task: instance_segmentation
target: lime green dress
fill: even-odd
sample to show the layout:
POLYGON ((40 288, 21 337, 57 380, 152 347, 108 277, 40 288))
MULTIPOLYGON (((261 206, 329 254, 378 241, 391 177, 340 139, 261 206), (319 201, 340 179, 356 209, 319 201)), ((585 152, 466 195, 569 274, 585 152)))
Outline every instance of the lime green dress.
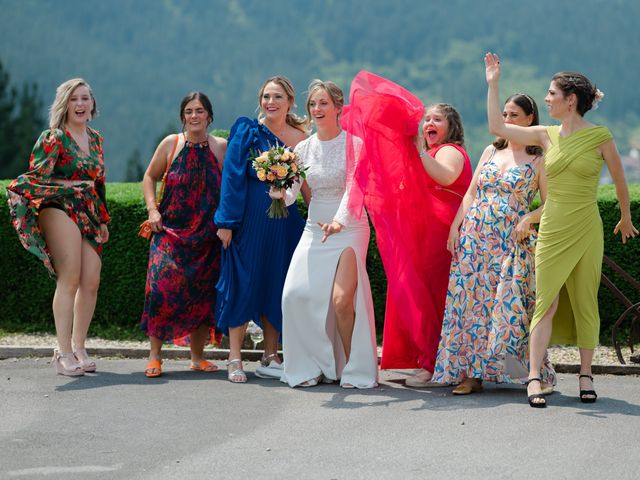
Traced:
POLYGON ((597 147, 613 137, 606 127, 597 126, 585 128, 565 137, 560 137, 560 126, 550 126, 547 130, 552 145, 545 154, 545 169, 548 182, 547 197, 541 221, 535 259, 536 283, 536 308, 531 324, 531 331, 547 312, 555 298, 559 295, 559 306, 554 316, 551 343, 562 344, 577 344, 579 348, 592 349, 598 344, 600 323, 597 295, 600 281, 603 252, 603 228, 596 200, 598 186, 603 159, 597 147))

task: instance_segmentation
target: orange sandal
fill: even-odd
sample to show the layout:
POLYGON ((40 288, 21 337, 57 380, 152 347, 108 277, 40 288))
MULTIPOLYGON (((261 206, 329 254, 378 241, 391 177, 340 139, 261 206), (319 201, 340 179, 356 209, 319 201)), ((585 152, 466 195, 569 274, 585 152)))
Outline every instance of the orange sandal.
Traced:
POLYGON ((162 361, 155 359, 151 359, 147 364, 144 371, 146 377, 158 377, 162 375, 162 361))
POLYGON ((206 360, 201 360, 197 363, 191 362, 190 369, 194 371, 211 372, 215 372, 219 370, 218 366, 211 362, 206 360))

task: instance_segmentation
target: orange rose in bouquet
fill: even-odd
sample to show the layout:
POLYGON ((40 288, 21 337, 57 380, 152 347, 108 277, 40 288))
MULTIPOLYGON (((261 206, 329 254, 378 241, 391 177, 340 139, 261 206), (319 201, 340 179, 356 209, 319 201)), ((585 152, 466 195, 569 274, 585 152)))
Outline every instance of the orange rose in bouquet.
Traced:
MULTIPOLYGON (((255 170, 259 180, 266 182, 272 187, 276 189, 288 189, 299 179, 304 180, 306 177, 305 168, 300 167, 300 159, 299 155, 286 146, 276 145, 266 151, 253 156, 252 165, 255 170)), ((274 198, 267 212, 268 217, 273 219, 286 218, 288 215, 288 210, 283 198, 274 198)))

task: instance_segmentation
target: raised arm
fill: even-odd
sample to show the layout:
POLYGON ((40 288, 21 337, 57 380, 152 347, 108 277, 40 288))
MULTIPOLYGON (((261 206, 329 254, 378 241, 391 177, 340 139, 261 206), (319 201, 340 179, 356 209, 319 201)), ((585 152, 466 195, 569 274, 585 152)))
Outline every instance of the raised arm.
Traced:
POLYGON ((628 189, 621 160, 613 138, 600 146, 600 149, 614 183, 620 208, 621 216, 620 220, 614 229, 614 234, 621 233, 623 244, 629 239, 637 235, 638 231, 632 222, 628 189))
POLYGON ((486 80, 488 85, 487 106, 487 110, 489 130, 492 134, 506 139, 515 143, 523 145, 533 145, 540 146, 546 149, 550 146, 548 135, 544 126, 539 126, 523 127, 505 123, 502 117, 502 113, 500 105, 498 87, 501 70, 500 60, 497 54, 489 53, 486 54, 484 59, 486 72, 486 80))

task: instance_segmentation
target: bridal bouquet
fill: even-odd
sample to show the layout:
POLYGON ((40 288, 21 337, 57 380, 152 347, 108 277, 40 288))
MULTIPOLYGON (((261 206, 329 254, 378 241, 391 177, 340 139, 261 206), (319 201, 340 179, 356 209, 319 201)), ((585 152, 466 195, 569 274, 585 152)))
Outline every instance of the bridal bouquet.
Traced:
MULTIPOLYGON (((305 168, 300 167, 300 156, 287 147, 279 145, 276 145, 258 155, 254 155, 252 161, 252 165, 256 172, 257 176, 260 181, 268 182, 273 188, 280 189, 287 189, 291 187, 296 180, 306 178, 305 168)), ((278 219, 288 217, 288 210, 283 198, 273 198, 270 206, 267 212, 269 218, 278 219)))

